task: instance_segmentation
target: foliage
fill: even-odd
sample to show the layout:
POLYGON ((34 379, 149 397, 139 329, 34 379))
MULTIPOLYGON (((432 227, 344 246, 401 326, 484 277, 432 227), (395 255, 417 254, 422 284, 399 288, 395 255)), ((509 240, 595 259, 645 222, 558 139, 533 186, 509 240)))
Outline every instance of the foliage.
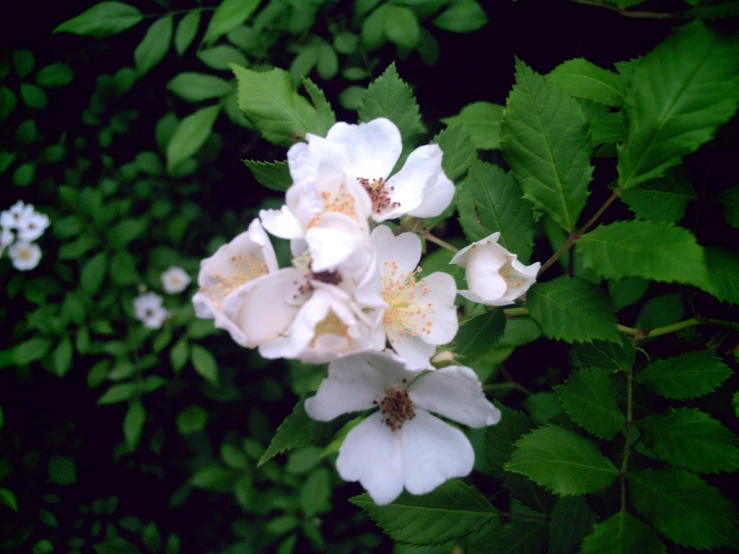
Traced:
MULTIPOLYGON (((405 81, 415 63, 434 66, 457 33, 484 33, 490 10, 474 0, 253 1, 227 0, 170 11, 168 3, 99 2, 56 26, 52 40, 81 51, 124 52, 105 74, 92 76, 79 56, 55 57, 25 49, 1 52, 0 123, 7 140, 0 152, 0 172, 13 196, 32 203, 52 220, 38 268, 20 273, 2 255, 0 273, 6 297, 0 312, 7 324, 0 350, 0 548, 9 552, 373 552, 395 542, 395 552, 642 552, 737 549, 739 540, 731 479, 739 466, 736 413, 737 196, 737 182, 708 178, 714 162, 735 148, 739 53, 737 40, 710 21, 733 16, 731 2, 681 6, 671 31, 638 52, 629 47, 613 67, 600 67, 583 52, 553 67, 518 58, 504 98, 486 94, 465 105, 418 106, 422 91, 405 81), (337 120, 359 121, 387 117, 400 128, 405 154, 430 140, 442 147, 444 172, 457 184, 453 207, 434 219, 399 221, 425 237, 423 268, 452 272, 447 251, 501 232, 500 243, 525 263, 545 261, 536 283, 517 305, 486 309, 459 298, 460 332, 440 354, 439 366, 454 360, 474 368, 503 414, 500 424, 469 432, 477 454, 474 474, 420 496, 407 494, 382 507, 330 471, 342 441, 361 418, 311 421, 302 405, 326 374, 322 367, 267 361, 231 342, 212 322, 197 319, 190 303, 195 283, 180 294, 165 294, 160 274, 174 264, 195 278, 201 260, 238 233, 260 208, 280 208, 265 190, 283 192, 292 184, 284 150, 311 133, 323 136, 337 120), (160 329, 145 328, 135 317, 134 299, 145 291, 161 293, 168 316, 160 329), (54 119, 67 111, 71 95, 83 98, 79 127, 68 131, 54 119)), ((639 0, 595 2, 618 14, 632 15, 639 0)))

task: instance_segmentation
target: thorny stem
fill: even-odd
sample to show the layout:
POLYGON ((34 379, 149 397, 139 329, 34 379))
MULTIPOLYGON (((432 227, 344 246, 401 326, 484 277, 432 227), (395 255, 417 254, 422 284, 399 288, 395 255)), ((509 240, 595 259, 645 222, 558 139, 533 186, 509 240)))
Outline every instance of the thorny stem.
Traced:
POLYGON ((424 230, 420 233, 425 239, 455 253, 460 250, 447 242, 435 236, 428 230, 424 230))
POLYGON ((539 276, 558 260, 576 241, 580 239, 583 234, 596 222, 605 211, 620 195, 623 190, 619 187, 612 194, 589 220, 584 224, 580 230, 571 234, 563 246, 542 265, 537 275, 537 278, 539 276))
POLYGON ((624 449, 621 467, 619 473, 621 488, 621 511, 626 512, 626 476, 631 445, 630 438, 633 421, 633 377, 631 372, 627 372, 627 411, 625 423, 626 424, 624 449))
POLYGON ((601 0, 575 0, 576 3, 603 8, 613 11, 623 16, 632 18, 653 19, 681 18, 680 14, 659 12, 635 11, 628 10, 606 2, 601 0))

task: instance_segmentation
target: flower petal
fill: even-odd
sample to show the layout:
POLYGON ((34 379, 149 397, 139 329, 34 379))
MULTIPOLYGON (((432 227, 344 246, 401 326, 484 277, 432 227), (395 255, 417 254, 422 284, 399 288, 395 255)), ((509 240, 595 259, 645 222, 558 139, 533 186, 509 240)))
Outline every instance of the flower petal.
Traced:
POLYGON ((470 368, 462 366, 448 366, 424 375, 415 381, 409 391, 410 396, 414 403, 421 407, 463 424, 473 427, 481 427, 493 425, 499 422, 501 413, 484 395, 481 383, 475 372, 470 368))
POLYGON ((398 497, 403 490, 404 469, 401 457, 398 435, 381 422, 382 417, 381 413, 374 413, 350 431, 339 450, 336 466, 341 477, 347 481, 359 481, 378 505, 390 503, 398 497))
POLYGON ((352 356, 331 362, 328 369, 328 377, 322 381, 316 394, 305 402, 305 410, 311 418, 318 421, 329 421, 345 413, 371 409, 378 397, 382 395, 385 385, 382 375, 360 356, 352 356))
POLYGON ((285 205, 279 210, 270 209, 268 210, 260 210, 259 216, 265 229, 270 233, 275 236, 286 239, 300 239, 304 237, 304 233, 303 228, 299 221, 285 205))
POLYGON ((435 272, 425 278, 418 301, 421 308, 426 314, 428 320, 431 324, 426 328, 428 332, 424 332, 421 336, 425 341, 435 345, 445 344, 452 341, 458 330, 458 321, 457 310, 454 304, 457 292, 455 279, 450 275, 442 272, 435 272))
POLYGON ((353 181, 362 178, 372 181, 381 178, 386 179, 394 167, 402 152, 402 142, 399 130, 389 119, 379 118, 366 123, 354 125, 341 122, 337 123, 329 130, 326 139, 344 146, 348 156, 349 164, 346 170, 348 178, 353 181))
POLYGON ((346 150, 342 145, 313 134, 307 134, 306 139, 309 143, 299 143, 292 146, 288 151, 287 158, 291 176, 294 182, 299 184, 312 183, 317 180, 320 165, 329 165, 341 170, 349 166, 349 160, 346 150))
POLYGON ((430 359, 436 351, 436 346, 426 342, 419 336, 414 336, 407 333, 402 337, 394 327, 387 327, 386 329, 390 343, 393 349, 405 362, 408 368, 417 370, 430 368, 430 359))
POLYGON ((410 154, 402 169, 388 181, 387 188, 392 202, 399 204, 374 219, 378 221, 396 218, 404 214, 412 214, 418 217, 429 217, 438 215, 444 211, 453 197, 454 186, 445 175, 441 167, 442 152, 438 145, 428 145, 417 148, 410 154))
POLYGON ((469 441, 462 432, 421 409, 417 409, 414 418, 405 422, 398 432, 403 466, 403 483, 410 494, 421 495, 430 492, 450 478, 464 477, 472 471, 474 463, 474 452, 469 441))
POLYGON ((390 228, 385 225, 379 225, 372 231, 371 242, 377 252, 377 258, 379 271, 386 274, 390 267, 395 270, 396 278, 403 274, 408 275, 415 270, 421 258, 422 252, 422 243, 415 233, 405 233, 395 236, 390 228))
POLYGON ((333 269, 352 255, 361 243, 365 241, 366 237, 354 220, 344 214, 331 212, 322 216, 319 223, 307 231, 305 236, 312 258, 311 268, 316 272, 321 272, 333 269))

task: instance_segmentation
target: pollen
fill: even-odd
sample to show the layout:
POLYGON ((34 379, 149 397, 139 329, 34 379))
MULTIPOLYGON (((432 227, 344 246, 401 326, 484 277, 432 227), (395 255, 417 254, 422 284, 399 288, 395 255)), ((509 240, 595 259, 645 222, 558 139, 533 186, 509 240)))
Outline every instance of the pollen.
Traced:
POLYGON ((267 265, 260 256, 253 254, 232 256, 228 262, 226 270, 223 274, 219 273, 214 274, 215 283, 210 287, 204 287, 200 290, 209 297, 217 310, 222 308, 225 297, 244 284, 267 274, 269 270, 267 265))
POLYGON ((417 280, 420 267, 407 274, 399 272, 398 262, 392 261, 386 267, 381 279, 383 288, 383 298, 387 304, 384 316, 384 324, 387 331, 393 330, 401 339, 407 336, 417 337, 431 334, 431 315, 435 313, 433 302, 421 302, 420 295, 429 292, 427 287, 419 287, 425 280, 417 280))
POLYGON ((388 187, 384 179, 380 178, 372 181, 366 178, 357 178, 358 181, 363 187, 370 197, 372 204, 372 210, 376 215, 380 215, 392 208, 398 207, 402 204, 391 200, 391 193, 396 188, 393 186, 388 187))
POLYGON ((335 194, 327 191, 322 191, 320 195, 323 203, 323 207, 320 213, 316 214, 307 224, 307 228, 311 228, 317 225, 325 213, 342 213, 357 221, 359 220, 356 207, 356 200, 353 194, 349 192, 344 184, 341 184, 335 194))
POLYGON ((386 395, 380 403, 381 413, 385 416, 381 421, 385 424, 393 431, 398 431, 406 421, 413 419, 415 415, 414 405, 406 389, 402 388, 398 389, 393 389, 386 391, 386 395))

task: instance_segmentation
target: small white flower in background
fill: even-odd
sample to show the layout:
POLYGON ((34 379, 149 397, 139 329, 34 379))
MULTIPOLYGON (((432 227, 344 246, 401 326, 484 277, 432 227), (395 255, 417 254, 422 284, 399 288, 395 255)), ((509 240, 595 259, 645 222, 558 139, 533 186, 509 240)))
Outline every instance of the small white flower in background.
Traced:
POLYGON ((15 237, 10 227, 0 227, 0 256, 4 253, 5 249, 13 243, 15 239, 15 237))
POLYGON ((387 304, 384 314, 384 327, 392 348, 407 361, 410 367, 419 369, 429 367, 429 360, 438 346, 452 341, 458 330, 457 310, 454 304, 457 292, 455 279, 446 273, 437 272, 422 278, 419 274, 421 268, 417 267, 422 254, 422 246, 419 237, 412 233, 402 233, 396 237, 388 227, 381 225, 374 229, 370 240, 377 251, 378 266, 383 290, 383 298, 387 304))
POLYGON ((31 242, 41 237, 50 224, 50 221, 47 215, 33 211, 32 213, 21 218, 17 225, 19 240, 31 242))
POLYGON ((169 314, 163 306, 163 301, 162 297, 152 292, 139 295, 134 301, 134 307, 136 318, 142 322, 145 327, 152 329, 160 329, 169 314))
POLYGON ((428 493, 450 478, 463 477, 470 473, 474 464, 474 451, 464 433, 430 414, 429 410, 470 427, 482 427, 496 424, 500 419, 500 411, 484 397, 480 381, 472 369, 460 366, 449 366, 435 371, 419 372, 409 370, 394 356, 382 353, 353 356, 329 364, 328 375, 314 396, 306 400, 305 409, 310 417, 319 421, 329 421, 345 413, 376 408, 375 412, 349 432, 339 450, 337 469, 342 478, 348 481, 359 481, 378 505, 394 501, 404 488, 412 494, 419 495, 428 493))
MULTIPOLYGON (((199 292, 194 295, 193 302, 197 317, 215 320, 215 326, 227 330, 235 341, 243 346, 254 347, 262 341, 261 333, 268 332, 266 328, 271 319, 267 317, 269 309, 261 314, 262 320, 246 325, 239 324, 237 320, 242 306, 248 299, 254 286, 267 275, 276 271, 278 267, 273 247, 259 220, 254 218, 247 230, 236 237, 230 242, 220 247, 214 255, 201 261, 200 271, 198 276, 199 292), (228 314, 224 308, 227 301, 229 301, 228 314)), ((280 298, 271 295, 260 300, 269 303, 276 303, 280 298)))
POLYGON ((26 204, 21 200, 19 200, 7 210, 0 212, 0 226, 15 229, 28 218, 32 216, 35 212, 34 208, 32 204, 26 204))
POLYGON ((187 288, 191 281, 190 277, 182 268, 174 266, 170 266, 166 271, 162 273, 161 278, 162 285, 165 291, 170 294, 178 293, 183 291, 187 288))
POLYGON ((540 264, 539 262, 526 266, 517 260, 517 256, 511 253, 497 242, 501 234, 497 232, 466 247, 455 254, 450 263, 464 267, 469 290, 462 290, 458 293, 472 301, 491 306, 501 306, 513 304, 515 300, 525 294, 531 285, 535 283, 540 264))
POLYGON ((38 245, 24 241, 17 241, 9 247, 8 254, 15 269, 22 271, 31 270, 37 266, 42 256, 42 252, 38 245))

